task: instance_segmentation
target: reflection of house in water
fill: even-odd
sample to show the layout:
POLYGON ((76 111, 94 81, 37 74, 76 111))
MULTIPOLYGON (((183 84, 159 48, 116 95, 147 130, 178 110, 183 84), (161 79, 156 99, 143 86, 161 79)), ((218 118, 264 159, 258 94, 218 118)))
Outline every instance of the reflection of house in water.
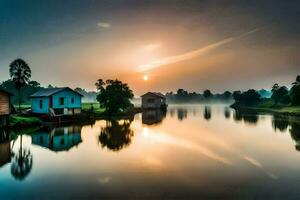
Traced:
POLYGON ((55 151, 64 151, 68 150, 82 142, 81 135, 81 126, 72 126, 68 127, 63 127, 48 129, 42 129, 33 134, 32 135, 32 143, 52 150, 55 151))
POLYGON ((160 109, 156 109, 154 110, 144 110, 142 113, 142 122, 143 124, 152 125, 157 124, 162 122, 162 121, 166 116, 166 111, 164 111, 160 109))
POLYGON ((11 151, 9 138, 9 134, 7 132, 3 131, 0 130, 0 167, 1 167, 6 164, 10 162, 11 160, 11 151))

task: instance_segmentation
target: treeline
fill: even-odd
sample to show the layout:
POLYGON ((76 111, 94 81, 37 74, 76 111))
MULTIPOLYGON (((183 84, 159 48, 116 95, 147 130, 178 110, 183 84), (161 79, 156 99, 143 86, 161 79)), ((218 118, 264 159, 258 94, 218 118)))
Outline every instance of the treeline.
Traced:
MULTIPOLYGON (((289 87, 283 86, 278 85, 280 84, 275 83, 272 88, 271 90, 271 94, 270 98, 274 101, 274 106, 279 105, 277 104, 284 105, 299 106, 300 104, 300 76, 297 76, 296 81, 291 84, 292 85, 290 89, 287 88, 289 87)), ((265 99, 264 95, 263 97, 257 90, 251 89, 249 90, 244 92, 238 91, 234 91, 232 96, 235 101, 236 104, 247 105, 254 105, 258 103, 263 99, 265 99)))
MULTIPOLYGON (((41 86, 40 82, 34 81, 30 81, 24 85, 23 84, 22 89, 19 96, 18 90, 15 86, 15 82, 10 79, 0 83, 0 89, 4 89, 4 90, 8 91, 14 95, 12 98, 12 102, 13 104, 17 104, 19 100, 19 97, 22 104, 26 104, 30 103, 30 96, 34 93, 42 89, 49 88, 55 88, 55 86, 49 85, 46 87, 41 86)), ((87 91, 84 89, 78 87, 74 90, 80 93, 85 96, 84 97, 83 101, 90 102, 95 102, 96 100, 97 93, 93 91, 87 91)))
MULTIPOLYGON (((211 102, 229 102, 233 101, 233 93, 229 91, 225 91, 224 93, 218 93, 214 94, 209 90, 208 89, 203 91, 203 93, 189 92, 183 89, 178 89, 176 93, 172 92, 167 92, 166 95, 168 102, 173 103, 192 103, 211 102)), ((271 92, 264 89, 262 89, 257 92, 262 96, 267 97, 271 96, 271 92)))

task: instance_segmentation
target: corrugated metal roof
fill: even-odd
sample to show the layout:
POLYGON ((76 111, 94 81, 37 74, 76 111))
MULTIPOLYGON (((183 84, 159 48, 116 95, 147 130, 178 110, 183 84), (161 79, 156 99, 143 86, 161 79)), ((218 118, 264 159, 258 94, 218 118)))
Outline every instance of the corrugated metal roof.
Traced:
POLYGON ((62 91, 67 89, 73 91, 75 93, 79 94, 80 96, 84 96, 78 92, 75 91, 68 87, 62 87, 60 88, 49 88, 43 89, 31 95, 31 97, 47 97, 62 91))

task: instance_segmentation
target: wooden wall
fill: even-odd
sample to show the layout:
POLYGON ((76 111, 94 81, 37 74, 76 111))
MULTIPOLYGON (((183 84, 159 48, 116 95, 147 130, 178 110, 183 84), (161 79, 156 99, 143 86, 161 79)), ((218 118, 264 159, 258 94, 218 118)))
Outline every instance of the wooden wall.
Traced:
POLYGON ((8 94, 0 91, 0 116, 2 115, 6 115, 10 114, 10 110, 9 99, 10 98, 8 94))

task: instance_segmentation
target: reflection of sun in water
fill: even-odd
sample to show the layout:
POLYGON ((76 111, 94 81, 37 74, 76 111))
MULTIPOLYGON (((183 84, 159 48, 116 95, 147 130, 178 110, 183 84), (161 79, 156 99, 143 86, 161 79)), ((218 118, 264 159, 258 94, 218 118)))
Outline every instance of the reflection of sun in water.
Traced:
POLYGON ((147 127, 144 127, 142 131, 142 133, 144 137, 148 137, 149 135, 149 131, 147 127))
POLYGON ((143 78, 144 81, 147 81, 148 79, 148 75, 144 75, 143 78))

